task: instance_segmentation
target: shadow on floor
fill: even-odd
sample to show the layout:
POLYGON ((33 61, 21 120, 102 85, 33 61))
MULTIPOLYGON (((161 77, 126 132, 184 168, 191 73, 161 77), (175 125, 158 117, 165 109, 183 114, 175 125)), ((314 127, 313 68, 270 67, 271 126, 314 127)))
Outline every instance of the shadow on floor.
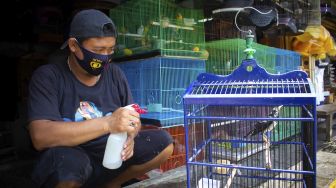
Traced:
POLYGON ((0 171, 0 184, 2 188, 35 188, 37 187, 33 182, 31 179, 31 173, 33 166, 33 160, 15 160, 17 161, 12 161, 8 163, 0 165, 1 170, 0 171))

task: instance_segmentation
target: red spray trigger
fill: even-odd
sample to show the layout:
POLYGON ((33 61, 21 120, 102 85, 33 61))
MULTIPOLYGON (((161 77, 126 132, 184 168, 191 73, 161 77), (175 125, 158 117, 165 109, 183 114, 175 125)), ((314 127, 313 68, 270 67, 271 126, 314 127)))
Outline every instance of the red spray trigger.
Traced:
POLYGON ((143 109, 137 104, 131 104, 130 106, 137 112, 140 114, 144 114, 147 113, 147 110, 143 109))

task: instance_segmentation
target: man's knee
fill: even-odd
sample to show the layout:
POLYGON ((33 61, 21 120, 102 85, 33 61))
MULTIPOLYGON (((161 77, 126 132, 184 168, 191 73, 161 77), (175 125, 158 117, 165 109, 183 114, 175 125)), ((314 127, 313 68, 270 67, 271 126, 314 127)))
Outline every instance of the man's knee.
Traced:
MULTIPOLYGON (((163 138, 164 141, 162 142, 164 143, 162 149, 161 153, 160 151, 161 156, 167 159, 167 158, 171 156, 174 150, 175 144, 173 139, 170 134, 166 131, 163 131, 163 129, 160 133, 160 137, 163 138)), ((179 144, 178 142, 177 144, 179 144)))
POLYGON ((172 143, 168 145, 163 151, 163 153, 169 157, 170 156, 171 156, 174 150, 174 143, 172 143))
POLYGON ((134 164, 143 164, 153 159, 158 155, 162 153, 166 148, 173 149, 172 142, 173 144, 173 140, 172 138, 168 132, 163 130, 144 130, 146 131, 141 131, 137 137, 135 139, 134 155, 132 159, 134 162, 134 164))
POLYGON ((56 186, 55 188, 77 188, 81 187, 81 184, 79 182, 75 181, 61 181, 63 182, 59 182, 56 186))
POLYGON ((33 173, 33 178, 40 186, 49 187, 54 187, 61 182, 76 182, 80 184, 84 184, 90 176, 92 172, 92 169, 89 157, 87 155, 83 150, 77 147, 57 147, 49 149, 43 153, 33 173))

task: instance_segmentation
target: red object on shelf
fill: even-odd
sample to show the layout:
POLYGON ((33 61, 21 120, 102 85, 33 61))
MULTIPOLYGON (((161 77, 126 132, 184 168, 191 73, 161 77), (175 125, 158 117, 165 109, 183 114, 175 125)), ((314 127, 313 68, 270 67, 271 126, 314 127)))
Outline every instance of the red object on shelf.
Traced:
POLYGON ((174 149, 173 153, 167 160, 167 161, 160 165, 160 169, 164 172, 181 166, 185 164, 186 160, 185 145, 185 130, 183 126, 174 126, 176 127, 163 128, 159 128, 167 131, 172 137, 174 141, 174 149))
POLYGON ((186 158, 185 154, 182 154, 178 155, 172 155, 172 156, 168 158, 166 162, 160 165, 160 168, 162 171, 163 172, 173 169, 174 169, 181 166, 185 164, 185 156, 186 158))
POLYGON ((186 158, 185 149, 185 131, 183 126, 166 127, 160 127, 153 125, 143 125, 142 128, 143 130, 150 129, 161 129, 166 131, 172 136, 174 144, 174 150, 172 154, 167 160, 167 161, 161 164, 159 169, 163 172, 179 167, 185 164, 185 156, 186 158))
MULTIPOLYGON (((160 170, 163 172, 185 165, 186 161, 185 142, 185 131, 184 126, 180 125, 179 126, 167 127, 160 127, 153 125, 143 125, 141 130, 156 129, 161 129, 166 131, 172 136, 174 144, 174 150, 171 156, 165 162, 160 165, 160 170)), ((200 137, 201 139, 203 133, 201 127, 203 126, 199 126, 200 130, 196 130, 196 137, 200 137)), ((201 155, 196 159, 201 160, 203 154, 199 154, 201 155)))

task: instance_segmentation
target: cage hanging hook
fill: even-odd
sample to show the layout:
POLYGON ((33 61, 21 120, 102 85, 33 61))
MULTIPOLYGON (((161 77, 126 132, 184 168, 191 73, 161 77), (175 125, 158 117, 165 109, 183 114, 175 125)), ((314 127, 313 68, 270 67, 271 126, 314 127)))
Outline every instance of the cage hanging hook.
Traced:
MULTIPOLYGON (((244 7, 238 10, 235 16, 235 20, 234 20, 236 28, 241 32, 248 33, 250 36, 252 33, 252 31, 251 30, 245 31, 241 29, 240 28, 237 23, 237 19, 238 15, 242 10, 247 9, 252 9, 256 11, 261 14, 268 14, 272 12, 274 10, 272 9, 267 12, 262 12, 259 10, 253 7, 249 7, 251 6, 247 7, 244 7)), ((276 10, 277 19, 278 21, 278 14, 276 10)), ((278 26, 278 22, 277 20, 277 24, 278 26)))
MULTIPOLYGON (((252 44, 254 36, 252 33, 252 30, 248 29, 250 30, 245 31, 239 28, 238 23, 237 25, 237 20, 238 14, 239 14, 241 10, 248 9, 252 9, 256 11, 261 14, 268 14, 272 12, 274 10, 272 9, 267 12, 262 12, 259 10, 253 7, 244 7, 237 11, 237 12, 235 16, 235 25, 236 27, 240 32, 247 33, 246 38, 246 49, 244 51, 246 54, 246 59, 252 59, 254 58, 253 55, 256 51, 256 50, 252 48, 252 44)), ((278 14, 276 10, 276 12, 277 18, 278 16, 278 14)), ((278 18, 277 19, 277 25, 278 23, 278 18)))

